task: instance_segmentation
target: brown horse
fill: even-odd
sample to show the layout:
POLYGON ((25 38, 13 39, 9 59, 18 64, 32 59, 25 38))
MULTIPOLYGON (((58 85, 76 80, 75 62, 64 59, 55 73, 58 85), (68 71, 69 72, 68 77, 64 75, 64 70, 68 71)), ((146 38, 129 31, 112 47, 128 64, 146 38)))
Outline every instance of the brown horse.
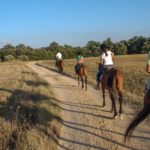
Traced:
MULTIPOLYGON (((100 83, 101 83, 103 98, 103 102, 102 106, 104 107, 106 105, 105 98, 105 89, 109 89, 108 90, 112 104, 111 108, 111 112, 115 111, 114 112, 114 116, 113 116, 114 118, 117 117, 116 102, 116 92, 118 92, 119 100, 120 107, 119 108, 119 114, 121 118, 122 119, 123 119, 122 110, 122 104, 123 98, 122 98, 123 82, 123 74, 120 70, 113 68, 107 68, 104 73, 101 79, 100 83)), ((101 66, 101 65, 100 63, 99 66, 99 70, 101 66)))
POLYGON ((87 68, 83 63, 80 67, 79 71, 77 72, 78 78, 78 86, 80 83, 80 78, 82 83, 82 88, 84 88, 84 82, 85 84, 85 90, 87 90, 87 68))
POLYGON ((144 101, 144 107, 136 116, 131 122, 126 130, 125 135, 125 142, 127 138, 131 137, 132 134, 135 128, 150 114, 150 86, 149 89, 145 92, 144 101))
POLYGON ((58 69, 60 74, 61 73, 62 75, 63 71, 63 68, 64 64, 63 60, 57 60, 56 62, 56 66, 58 69))

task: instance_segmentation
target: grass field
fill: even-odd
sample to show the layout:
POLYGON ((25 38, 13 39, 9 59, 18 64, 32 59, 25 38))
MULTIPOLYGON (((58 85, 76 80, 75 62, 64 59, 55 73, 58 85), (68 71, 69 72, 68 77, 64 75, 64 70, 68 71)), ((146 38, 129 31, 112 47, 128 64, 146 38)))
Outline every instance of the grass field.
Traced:
POLYGON ((56 149, 57 144, 54 138, 54 134, 57 130, 57 121, 59 112, 58 107, 53 105, 53 93, 49 87, 48 83, 39 78, 37 74, 36 74, 31 70, 23 63, 19 62, 14 62, 10 63, 0 63, 0 73, 1 71, 0 78, 0 149, 3 150, 9 149, 22 150, 49 150, 56 149))
MULTIPOLYGON (((38 75, 31 70, 22 62, 10 62, 6 63, 0 63, 0 73, 1 71, 0 80, 0 149, 6 149, 27 150, 31 149, 42 150, 48 150, 55 149, 58 143, 55 139, 55 135, 59 128, 58 124, 59 120, 59 111, 58 107, 54 102, 53 92, 50 88, 49 84, 38 77, 38 75)), ((143 101, 144 90, 145 84, 149 76, 145 71, 146 61, 146 55, 131 55, 129 56, 115 56, 114 58, 115 66, 119 69, 123 71, 124 77, 124 100, 128 103, 141 105, 143 101)), ((98 67, 96 63, 100 58, 86 58, 85 61, 88 68, 88 83, 94 86, 96 84, 95 77, 96 79, 97 67, 98 67)), ((68 60, 64 60, 64 72, 72 77, 76 77, 74 70, 74 66, 76 63, 75 59, 70 59, 68 60)), ((43 61, 37 63, 51 69, 56 70, 54 59, 49 61, 43 61)))
MULTIPOLYGON (((114 63, 117 68, 123 71, 124 77, 124 101, 132 104, 136 104, 140 105, 143 104, 143 100, 145 84, 149 76, 145 71, 146 62, 147 58, 147 55, 127 55, 123 56, 116 56, 112 59, 114 59, 114 63)), ((96 86, 96 79, 95 81, 97 71, 97 67, 98 67, 96 63, 99 59, 98 57, 94 58, 86 58, 85 61, 88 68, 88 82, 94 86, 95 84, 96 86)), ((68 74, 73 77, 75 77, 74 68, 75 63, 76 63, 75 59, 72 59, 68 60, 64 60, 64 72, 68 74)), ((48 61, 40 62, 40 64, 41 64, 52 69, 56 69, 55 66, 55 61, 53 60, 48 61)))

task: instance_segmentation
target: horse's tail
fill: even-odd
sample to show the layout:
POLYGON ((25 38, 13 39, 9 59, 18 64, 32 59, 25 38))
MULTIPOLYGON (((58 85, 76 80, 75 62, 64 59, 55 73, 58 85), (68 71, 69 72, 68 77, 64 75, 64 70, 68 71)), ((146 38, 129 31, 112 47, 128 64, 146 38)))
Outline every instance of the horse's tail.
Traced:
POLYGON ((150 103, 142 109, 133 120, 129 125, 127 129, 126 128, 125 136, 125 140, 124 138, 125 142, 127 138, 131 137, 132 134, 136 126, 138 126, 148 115, 149 113, 150 115, 150 103))
POLYGON ((114 81, 115 83, 115 78, 117 71, 118 70, 114 69, 110 77, 108 78, 107 83, 108 87, 112 88, 113 86, 114 81))

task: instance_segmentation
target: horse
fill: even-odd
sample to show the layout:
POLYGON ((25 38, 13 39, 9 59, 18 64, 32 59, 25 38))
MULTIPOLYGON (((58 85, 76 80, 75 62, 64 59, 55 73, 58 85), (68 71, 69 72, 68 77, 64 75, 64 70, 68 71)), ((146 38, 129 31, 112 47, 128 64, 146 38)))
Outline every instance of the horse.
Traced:
MULTIPOLYGON (((123 88, 123 73, 119 70, 115 68, 111 68, 113 67, 110 68, 106 68, 101 78, 101 79, 102 80, 97 82, 101 83, 102 90, 103 102, 102 106, 104 107, 106 105, 105 98, 105 89, 108 89, 109 95, 112 103, 111 108, 111 112, 115 111, 114 112, 114 114, 113 118, 117 118, 118 112, 117 114, 116 105, 116 91, 118 92, 119 100, 120 107, 119 108, 119 117, 120 115, 121 119, 123 119, 122 110, 122 104, 123 98, 122 94, 123 88)), ((100 69, 102 64, 101 63, 97 63, 99 64, 99 69, 100 69)))
POLYGON ((63 71, 63 67, 64 63, 63 60, 57 60, 56 62, 56 66, 58 69, 60 74, 61 73, 62 75, 63 71))
POLYGON ((125 142, 127 138, 130 138, 135 128, 143 121, 147 118, 150 113, 150 86, 146 91, 144 97, 144 105, 143 109, 139 111, 139 112, 131 122, 125 132, 124 139, 125 142))
POLYGON ((84 88, 84 82, 85 84, 85 90, 87 90, 87 68, 83 63, 80 67, 79 71, 76 71, 76 72, 78 76, 78 85, 80 85, 80 78, 82 83, 82 88, 84 88))

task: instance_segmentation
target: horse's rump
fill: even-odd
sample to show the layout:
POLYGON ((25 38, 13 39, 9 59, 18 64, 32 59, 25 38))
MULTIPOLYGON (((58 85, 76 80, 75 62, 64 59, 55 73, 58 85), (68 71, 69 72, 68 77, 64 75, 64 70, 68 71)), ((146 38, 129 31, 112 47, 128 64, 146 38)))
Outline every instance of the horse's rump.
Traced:
POLYGON ((86 67, 85 64, 77 64, 75 67, 75 71, 78 73, 83 72, 86 67))
POLYGON ((56 63, 56 65, 58 68, 63 65, 63 60, 57 60, 56 63))
POLYGON ((105 98, 105 89, 107 89, 109 93, 110 98, 112 103, 111 112, 115 111, 114 112, 114 119, 117 115, 116 104, 115 100, 116 102, 116 94, 118 95, 119 103, 119 114, 122 120, 123 116, 122 118, 122 97, 123 81, 123 76, 122 72, 115 68, 107 68, 104 73, 102 79, 101 77, 101 82, 103 98, 103 105, 101 106, 105 106, 106 105, 105 98), (117 90, 117 94, 116 92, 117 90))
POLYGON ((57 60, 56 62, 56 66, 61 74, 63 71, 63 60, 57 60))
POLYGON ((84 64, 78 64, 75 66, 75 70, 78 76, 78 84, 79 84, 79 78, 81 78, 81 82, 82 82, 82 88, 84 88, 84 82, 85 82, 85 90, 87 90, 87 69, 86 66, 84 64), (78 67, 79 67, 79 68, 78 67), (77 70, 78 69, 78 70, 77 70))

